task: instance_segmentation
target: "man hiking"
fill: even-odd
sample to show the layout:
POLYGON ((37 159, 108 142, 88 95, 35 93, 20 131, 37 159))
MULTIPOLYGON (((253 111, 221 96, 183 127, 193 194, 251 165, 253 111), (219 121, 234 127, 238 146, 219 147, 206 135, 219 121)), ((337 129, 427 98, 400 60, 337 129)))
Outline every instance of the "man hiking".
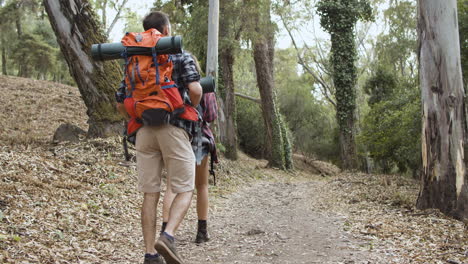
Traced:
MULTIPOLYGON (((144 264, 158 264, 163 263, 160 253, 168 264, 178 264, 183 262, 176 250, 174 238, 175 232, 185 216, 190 205, 194 188, 195 176, 195 159, 190 140, 196 133, 198 123, 178 117, 183 114, 178 115, 172 114, 167 123, 159 125, 144 125, 136 132, 136 157, 138 176, 138 190, 144 193, 143 203, 141 211, 141 222, 145 247, 145 257, 144 264), (171 183, 171 191, 176 194, 169 212, 169 216, 165 231, 160 236, 156 243, 156 225, 157 205, 160 197, 161 187, 161 177, 163 166, 167 171, 167 176, 171 183)), ((157 57, 153 52, 153 62, 150 61, 146 71, 140 70, 147 65, 143 65, 147 58, 141 57, 126 61, 126 73, 125 90, 126 94, 132 93, 140 87, 141 91, 148 89, 147 84, 152 82, 157 85, 162 82, 160 89, 168 89, 176 86, 166 85, 174 81, 181 97, 187 107, 185 113, 190 108, 196 107, 200 102, 202 94, 202 88, 199 83, 200 77, 191 54, 183 53, 171 55, 166 61, 161 62, 161 56, 157 57), (172 81, 166 76, 159 76, 171 71, 172 81), (129 69, 131 62, 134 68, 129 69), (150 78, 157 78, 156 82, 150 78)), ((152 36, 159 33, 165 36, 171 36, 171 26, 168 16, 162 12, 152 12, 143 19, 143 25, 145 32, 136 34, 134 38, 136 42, 144 42, 146 34, 152 36)), ((149 101, 164 90, 159 90, 146 95, 149 101)), ((145 124, 144 118, 154 118, 154 114, 149 117, 143 113, 143 124, 145 124)), ((159 113, 152 108, 147 113, 159 113)), ((140 99, 137 103, 145 101, 140 99)))

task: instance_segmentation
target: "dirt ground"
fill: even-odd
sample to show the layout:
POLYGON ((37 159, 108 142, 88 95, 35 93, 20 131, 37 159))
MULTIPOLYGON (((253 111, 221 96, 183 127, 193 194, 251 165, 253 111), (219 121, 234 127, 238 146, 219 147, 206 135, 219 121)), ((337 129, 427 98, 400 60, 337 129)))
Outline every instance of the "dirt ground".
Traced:
POLYGON ((364 242, 355 239, 347 232, 343 230, 345 216, 334 213, 317 212, 310 201, 317 198, 314 193, 317 188, 321 188, 323 183, 312 181, 302 181, 293 183, 271 182, 258 182, 242 189, 216 204, 220 209, 211 216, 211 225, 213 240, 202 246, 197 246, 190 242, 194 237, 184 234, 181 241, 185 246, 182 252, 187 259, 187 263, 388 263, 384 258, 359 247, 364 242))
MULTIPOLYGON (((193 204, 177 235, 181 255, 190 263, 404 263, 457 264, 468 263, 468 230, 465 223, 446 217, 435 210, 419 211, 414 206, 418 191, 418 183, 408 177, 397 175, 376 175, 340 172, 334 165, 323 162, 296 160, 297 170, 293 173, 266 168, 266 161, 253 159, 241 153, 238 161, 221 160, 217 168, 217 186, 210 186, 210 209, 209 228, 212 238, 208 243, 198 246, 194 242, 197 218, 193 204)), ((0 76, 0 104, 6 106, 0 117, 3 129, 0 133, 0 263, 142 263, 143 245, 140 227, 141 194, 136 191, 136 172, 134 163, 124 164, 120 138, 82 140, 77 143, 53 143, 51 139, 56 128, 66 120, 86 130, 86 114, 76 88, 45 82, 0 76), (17 103, 27 91, 30 95, 27 103, 17 103), (47 100, 53 100, 53 104, 47 104, 47 100)))

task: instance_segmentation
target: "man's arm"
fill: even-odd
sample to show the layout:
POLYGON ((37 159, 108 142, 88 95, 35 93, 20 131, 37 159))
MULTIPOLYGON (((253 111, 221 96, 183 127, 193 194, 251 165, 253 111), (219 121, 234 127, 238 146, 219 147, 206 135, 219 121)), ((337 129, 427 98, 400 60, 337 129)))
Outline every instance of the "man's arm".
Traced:
POLYGON ((203 93, 202 88, 199 82, 197 81, 196 81, 188 84, 189 94, 190 100, 193 106, 195 107, 200 103, 203 93))

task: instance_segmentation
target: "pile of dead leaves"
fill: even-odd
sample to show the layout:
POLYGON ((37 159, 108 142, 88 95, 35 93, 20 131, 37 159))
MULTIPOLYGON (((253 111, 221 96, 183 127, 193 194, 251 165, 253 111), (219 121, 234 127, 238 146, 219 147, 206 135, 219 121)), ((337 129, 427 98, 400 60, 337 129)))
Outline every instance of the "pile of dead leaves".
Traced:
MULTIPOLYGON (((141 258, 142 241, 139 220, 141 196, 136 189, 136 173, 134 163, 124 162, 120 138, 96 139, 72 143, 53 144, 51 140, 55 129, 62 123, 68 122, 87 130, 85 110, 77 88, 46 82, 0 76, 0 104, 7 107, 0 114, 1 129, 0 137, 0 263, 132 263, 141 258)), ((325 181, 322 189, 316 190, 319 198, 310 202, 316 210, 334 214, 343 214, 348 219, 343 228, 365 242, 359 246, 388 256, 396 263, 468 263, 468 239, 467 230, 463 223, 447 217, 435 211, 417 211, 414 206, 418 191, 418 183, 403 176, 374 175, 350 173, 339 173, 334 166, 323 162, 313 161, 312 165, 323 175, 312 180, 325 181)), ((277 170, 265 170, 266 162, 253 159, 241 154, 238 162, 222 160, 217 169, 217 186, 212 186, 210 190, 214 199, 221 197, 241 186, 257 180, 272 180, 310 177, 310 173, 287 173, 277 170)), ((189 226, 181 226, 182 231, 188 230, 189 226)))
POLYGON ((419 186, 417 181, 401 175, 375 175, 359 173, 343 173, 327 179, 328 188, 320 191, 320 201, 314 201, 316 208, 325 211, 341 212, 348 217, 343 229, 351 232, 361 240, 368 241, 360 246, 387 256, 396 263, 441 263, 463 264, 468 263, 468 229, 464 223, 446 216, 436 210, 419 211, 415 207, 419 186))

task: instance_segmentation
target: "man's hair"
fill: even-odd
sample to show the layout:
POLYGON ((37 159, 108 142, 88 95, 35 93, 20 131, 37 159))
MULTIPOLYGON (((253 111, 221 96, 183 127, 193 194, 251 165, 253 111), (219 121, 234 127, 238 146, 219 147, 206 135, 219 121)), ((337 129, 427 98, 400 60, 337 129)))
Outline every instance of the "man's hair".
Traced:
POLYGON ((157 29, 160 33, 163 33, 164 27, 170 23, 168 15, 163 12, 157 11, 153 11, 146 16, 143 21, 143 27, 145 31, 149 29, 153 28, 157 29))

